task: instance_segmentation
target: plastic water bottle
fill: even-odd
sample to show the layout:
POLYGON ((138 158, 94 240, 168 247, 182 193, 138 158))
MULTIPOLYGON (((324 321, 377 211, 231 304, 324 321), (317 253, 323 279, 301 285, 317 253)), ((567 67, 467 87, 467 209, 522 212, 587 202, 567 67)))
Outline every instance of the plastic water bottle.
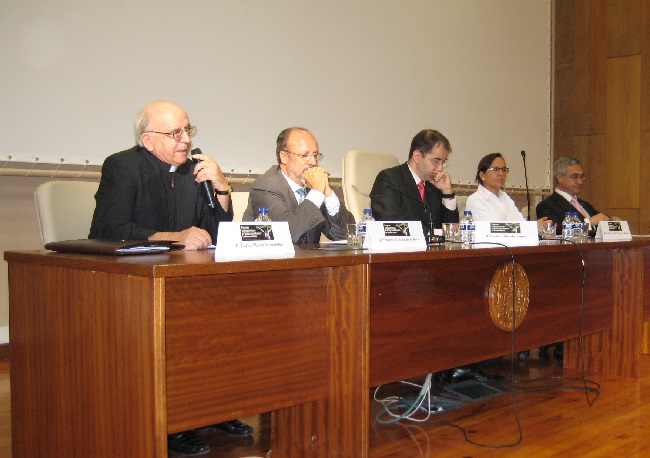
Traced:
POLYGON ((365 242, 366 228, 366 223, 370 221, 376 221, 372 215, 372 209, 363 209, 363 215, 360 220, 358 224, 358 231, 361 238, 361 242, 363 243, 365 242))
POLYGON ((462 218, 459 225, 462 244, 467 246, 475 241, 475 223, 473 220, 471 211, 465 210, 462 218))
POLYGON ((257 222, 270 222, 271 220, 268 214, 269 212, 268 208, 262 207, 258 209, 258 215, 256 219, 254 220, 257 222))
POLYGON ((562 222, 562 237, 567 239, 571 239, 575 237, 574 227, 575 221, 574 222, 573 212, 567 212, 563 221, 562 222))
POLYGON ((579 238, 583 236, 583 226, 584 224, 580 214, 578 212, 574 212, 573 214, 574 228, 574 237, 579 238))

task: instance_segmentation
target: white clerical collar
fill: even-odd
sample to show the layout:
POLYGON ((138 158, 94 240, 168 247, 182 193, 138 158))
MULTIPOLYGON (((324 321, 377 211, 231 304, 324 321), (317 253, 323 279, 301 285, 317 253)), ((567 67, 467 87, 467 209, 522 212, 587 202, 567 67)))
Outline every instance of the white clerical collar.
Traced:
POLYGON ((171 173, 175 172, 177 170, 178 166, 174 165, 171 165, 169 171, 171 173))

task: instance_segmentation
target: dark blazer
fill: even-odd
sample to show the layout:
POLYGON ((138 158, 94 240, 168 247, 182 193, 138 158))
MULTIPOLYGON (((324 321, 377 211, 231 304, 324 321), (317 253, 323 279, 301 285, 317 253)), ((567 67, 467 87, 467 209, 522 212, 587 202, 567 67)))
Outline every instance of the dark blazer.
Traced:
POLYGON ((442 203, 442 192, 429 182, 425 182, 425 202, 422 202, 417 186, 407 163, 400 165, 381 171, 377 176, 370 194, 372 212, 375 220, 421 221, 425 235, 430 232, 430 228, 441 228, 443 222, 459 222, 459 210, 449 210, 442 203))
MULTIPOLYGON (((557 224, 556 233, 561 234, 562 232, 562 222, 564 219, 567 212, 577 212, 576 208, 562 196, 556 192, 555 192, 543 200, 537 205, 536 210, 537 218, 547 217, 557 224)), ((590 203, 579 198, 577 198, 578 202, 582 205, 586 212, 591 216, 601 213, 593 207, 590 203)))
POLYGON ((346 240, 346 224, 355 222, 354 216, 347 210, 341 199, 339 211, 336 215, 330 216, 324 204, 319 208, 306 198, 299 205, 295 196, 278 165, 274 165, 262 175, 257 178, 251 186, 248 205, 242 219, 246 221, 253 221, 257 215, 257 208, 265 207, 269 209, 269 216, 272 221, 284 221, 288 222, 293 243, 314 243, 319 241, 321 233, 325 234, 331 240, 346 240))
POLYGON ((172 191, 169 166, 158 159, 143 147, 136 146, 130 149, 109 156, 103 164, 100 184, 95 196, 96 204, 90 231, 89 238, 98 238, 136 240, 145 240, 155 232, 178 232, 194 226, 207 230, 215 244, 219 221, 232 221, 232 207, 225 211, 218 202, 214 211, 208 207, 202 189, 194 180, 193 170, 194 164, 188 160, 174 172, 174 187, 172 191))

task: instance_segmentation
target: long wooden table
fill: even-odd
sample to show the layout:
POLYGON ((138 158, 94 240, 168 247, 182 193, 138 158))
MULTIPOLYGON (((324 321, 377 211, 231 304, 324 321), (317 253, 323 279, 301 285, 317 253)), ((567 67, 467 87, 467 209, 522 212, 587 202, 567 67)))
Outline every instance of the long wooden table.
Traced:
MULTIPOLYGON (((123 257, 61 254, 49 252, 4 252, 9 265, 10 301, 12 425, 13 449, 17 456, 166 457, 166 434, 272 410, 272 446, 274 457, 368 457, 369 388, 378 385, 510 353, 512 334, 493 325, 488 309, 488 288, 496 269, 512 260, 506 248, 435 248, 426 252, 372 254, 297 248, 294 257, 270 260, 214 260, 214 251, 187 252, 123 257)), ((578 338, 581 333, 587 371, 638 377, 642 337, 649 248, 645 239, 622 243, 587 243, 579 246, 586 263, 585 302, 581 312, 582 263, 575 245, 555 244, 511 249, 517 263, 525 269, 530 283, 530 302, 525 319, 515 332, 516 351, 567 339, 564 367, 579 367, 578 338)))

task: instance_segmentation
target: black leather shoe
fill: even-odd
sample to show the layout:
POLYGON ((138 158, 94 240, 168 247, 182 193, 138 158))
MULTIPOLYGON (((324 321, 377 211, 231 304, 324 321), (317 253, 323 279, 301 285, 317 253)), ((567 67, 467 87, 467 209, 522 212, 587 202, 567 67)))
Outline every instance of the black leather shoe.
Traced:
POLYGON ((553 357, 560 363, 564 362, 563 361, 563 352, 564 344, 565 343, 561 342, 557 344, 556 345, 553 352, 553 357))
POLYGON ((236 436, 247 436, 252 434, 254 429, 253 427, 242 422, 238 420, 232 420, 199 428, 200 431, 207 430, 217 430, 229 435, 236 436))
POLYGON ((436 381, 444 383, 456 383, 468 380, 473 380, 485 383, 496 383, 504 380, 504 377, 499 375, 489 375, 484 372, 476 365, 472 364, 473 365, 464 366, 440 372, 436 374, 436 381))
POLYGON ((548 353, 548 351, 551 346, 552 345, 546 345, 548 346, 543 346, 539 347, 539 358, 542 359, 550 359, 550 357, 548 353))
POLYGON ((174 453, 187 456, 195 456, 207 454, 210 450, 210 446, 198 437, 194 431, 190 430, 182 432, 168 435, 168 450, 174 453))

